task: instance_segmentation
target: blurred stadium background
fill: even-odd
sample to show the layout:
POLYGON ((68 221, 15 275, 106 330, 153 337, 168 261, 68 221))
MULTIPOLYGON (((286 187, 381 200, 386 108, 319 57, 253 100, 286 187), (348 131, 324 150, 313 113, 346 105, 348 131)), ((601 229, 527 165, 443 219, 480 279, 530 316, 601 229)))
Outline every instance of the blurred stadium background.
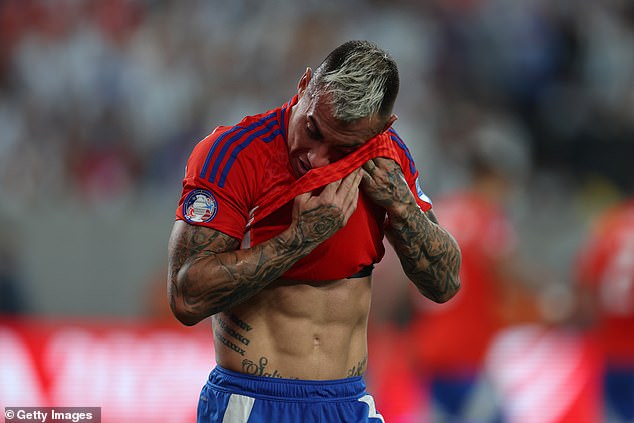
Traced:
MULTIPOLYGON (((507 236, 537 282, 506 281, 511 296, 495 298, 507 306, 499 330, 489 339, 477 375, 478 384, 452 412, 441 399, 458 395, 433 390, 433 370, 409 351, 424 350, 426 305, 414 300, 391 254, 376 270, 368 381, 388 422, 626 422, 606 403, 601 386, 603 362, 584 315, 578 313, 578 256, 590 230, 602 212, 632 195, 634 187, 634 4, 628 0, 577 1, 573 0, 305 0, 189 0, 2 0, 0 10, 0 406, 103 406, 103 422, 192 421, 198 393, 214 362, 207 327, 181 328, 170 318, 165 301, 166 244, 178 199, 185 160, 195 143, 215 127, 281 105, 295 93, 297 81, 307 66, 315 67, 332 48, 349 39, 371 39, 392 53, 402 73, 396 128, 408 143, 419 168, 421 186, 433 200, 464 191, 475 181, 469 170, 475 159, 509 178, 514 190, 504 201, 504 224, 513 228, 507 236), (535 339, 539 339, 539 353, 529 355, 535 339)), ((631 278, 625 294, 634 301, 631 278)), ((462 337, 459 325, 451 337, 462 337)), ((439 331, 454 331, 440 323, 439 331)))

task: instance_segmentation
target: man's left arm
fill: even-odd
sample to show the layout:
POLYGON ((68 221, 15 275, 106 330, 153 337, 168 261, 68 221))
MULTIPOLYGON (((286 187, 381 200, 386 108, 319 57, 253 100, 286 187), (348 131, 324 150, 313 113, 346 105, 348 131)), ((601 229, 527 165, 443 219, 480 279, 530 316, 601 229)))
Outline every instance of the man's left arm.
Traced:
POLYGON ((413 282, 421 293, 433 301, 441 303, 450 300, 460 289, 459 271, 461 262, 461 254, 457 242, 446 230, 439 225, 437 219, 431 211, 423 212, 417 203, 414 194, 410 189, 398 163, 390 159, 374 158, 363 165, 364 173, 362 189, 375 203, 383 207, 387 211, 388 221, 385 231, 387 237, 398 256, 406 274, 413 282))

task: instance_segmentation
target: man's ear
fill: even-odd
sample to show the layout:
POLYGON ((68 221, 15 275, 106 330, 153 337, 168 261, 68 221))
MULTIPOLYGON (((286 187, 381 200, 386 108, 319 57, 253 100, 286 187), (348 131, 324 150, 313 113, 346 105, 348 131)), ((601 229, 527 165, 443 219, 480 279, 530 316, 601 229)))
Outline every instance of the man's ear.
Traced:
POLYGON ((386 122, 381 132, 382 133, 388 130, 392 125, 398 118, 398 116, 394 114, 392 114, 388 120, 386 122))
POLYGON ((312 68, 308 67, 300 79, 298 83, 298 87, 297 88, 298 92, 298 96, 301 97, 306 90, 310 81, 312 78, 313 73, 312 72, 312 68))

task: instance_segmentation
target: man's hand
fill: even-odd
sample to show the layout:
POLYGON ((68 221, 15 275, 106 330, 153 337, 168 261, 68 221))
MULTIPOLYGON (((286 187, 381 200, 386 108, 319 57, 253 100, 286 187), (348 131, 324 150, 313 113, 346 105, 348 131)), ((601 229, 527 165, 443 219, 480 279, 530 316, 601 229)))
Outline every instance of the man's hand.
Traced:
POLYGON ((365 194, 369 196, 374 203, 386 209, 389 214, 398 214, 408 205, 415 204, 415 199, 408 186, 400 166, 393 159, 380 158, 376 158, 367 162, 362 166, 363 178, 361 186, 365 194))
POLYGON ((318 245, 330 237, 345 225, 350 217, 356 209, 358 201, 359 187, 362 177, 362 171, 359 169, 342 179, 333 182, 325 186, 318 196, 310 192, 299 195, 295 200, 293 214, 293 223, 291 227, 301 242, 318 245))

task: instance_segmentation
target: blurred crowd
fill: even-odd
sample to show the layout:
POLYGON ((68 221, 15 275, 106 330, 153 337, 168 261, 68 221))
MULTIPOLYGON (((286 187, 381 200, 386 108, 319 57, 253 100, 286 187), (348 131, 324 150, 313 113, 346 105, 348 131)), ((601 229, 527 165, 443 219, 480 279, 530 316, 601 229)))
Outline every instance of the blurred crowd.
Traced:
MULTIPOLYGON (((634 177, 630 166, 634 152, 634 3, 629 0, 604 0, 591 2, 532 0, 305 0, 187 0, 5 0, 0 3, 0 215, 4 230, 0 237, 0 312, 16 312, 26 300, 14 289, 21 275, 13 246, 25 217, 41 218, 41 210, 71 203, 85 211, 122 204, 148 191, 175 206, 184 163, 195 143, 218 125, 236 123, 241 117, 277 107, 293 96, 297 81, 307 66, 314 67, 335 46, 349 39, 370 39, 391 52, 400 67, 402 86, 396 109, 399 119, 395 127, 410 146, 420 171, 423 190, 438 201, 437 211, 471 255, 465 268, 475 274, 483 261, 497 271, 474 283, 488 294, 487 316, 481 317, 482 303, 466 305, 468 320, 481 322, 473 338, 484 345, 457 345, 444 338, 442 332, 465 323, 465 317, 429 317, 429 305, 411 304, 404 283, 398 291, 378 284, 374 329, 380 332, 383 324, 406 326, 430 342, 449 342, 452 352, 474 347, 468 366, 483 368, 494 335, 502 326, 528 322, 559 326, 572 317, 577 327, 596 317, 577 288, 577 281, 591 287, 599 282, 585 281, 576 266, 579 255, 593 255, 582 245, 602 211, 634 195, 634 177), (517 289, 504 289, 507 280, 515 281, 517 289), (476 210, 475 218, 455 211, 476 210), (502 285, 487 285, 493 278, 502 285)), ((449 374, 428 385, 456 408, 455 390, 465 392, 480 378, 472 373, 449 374)), ((376 280, 393 280, 398 265, 388 257, 384 270, 377 270, 376 280)), ((433 357, 421 342, 414 362, 434 363, 447 357, 433 357)), ((612 296, 634 298, 632 278, 613 290, 612 296)), ((621 254, 620 267, 634 270, 634 255, 621 254)), ((403 341, 394 330, 388 336, 396 343, 403 341)))
POLYGON ((193 143, 218 124, 231 122, 245 114, 275 107, 292 95, 296 81, 306 65, 314 66, 336 43, 349 38, 371 38, 390 50, 400 63, 404 84, 398 108, 418 153, 425 168, 433 168, 431 189, 451 189, 454 168, 432 165, 440 161, 457 162, 466 132, 491 115, 514 121, 527 136, 538 169, 549 168, 572 177, 575 187, 597 176, 620 189, 632 188, 627 163, 634 149, 634 31, 634 8, 629 0, 610 0, 584 3, 582 7, 575 1, 444 0, 428 1, 330 0, 297 2, 281 0, 248 1, 74 0, 7 0, 0 3, 0 192, 17 210, 48 197, 54 202, 75 194, 110 201, 131 190, 164 183, 180 175, 182 159, 193 143))

